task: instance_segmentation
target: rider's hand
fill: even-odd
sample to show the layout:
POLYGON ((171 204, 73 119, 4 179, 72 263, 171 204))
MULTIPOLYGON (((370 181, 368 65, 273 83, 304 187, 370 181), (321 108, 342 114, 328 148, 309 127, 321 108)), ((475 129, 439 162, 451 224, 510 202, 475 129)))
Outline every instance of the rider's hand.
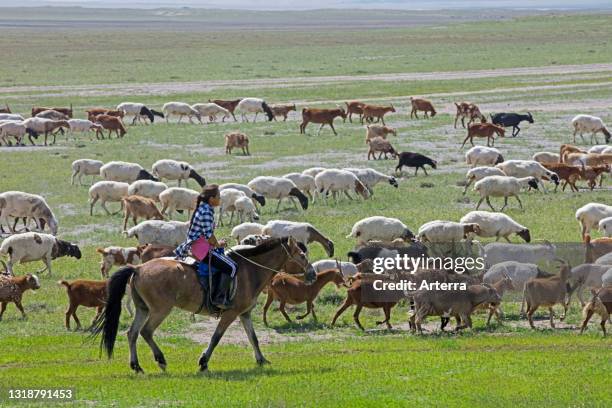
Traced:
POLYGON ((228 245, 227 244, 226 240, 222 239, 221 238, 218 242, 218 247, 224 248, 228 245))

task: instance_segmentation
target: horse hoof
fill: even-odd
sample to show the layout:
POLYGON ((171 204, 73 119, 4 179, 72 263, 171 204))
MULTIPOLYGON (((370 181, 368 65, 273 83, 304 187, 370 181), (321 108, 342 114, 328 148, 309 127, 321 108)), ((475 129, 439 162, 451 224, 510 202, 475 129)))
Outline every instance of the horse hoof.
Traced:
POLYGON ((138 374, 144 374, 144 372, 142 368, 137 364, 132 364, 131 367, 137 375, 138 374))

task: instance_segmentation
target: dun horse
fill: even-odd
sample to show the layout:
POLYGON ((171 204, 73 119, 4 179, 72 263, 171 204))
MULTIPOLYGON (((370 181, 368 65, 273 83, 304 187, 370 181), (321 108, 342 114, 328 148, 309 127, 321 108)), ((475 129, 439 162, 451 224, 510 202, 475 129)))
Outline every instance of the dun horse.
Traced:
MULTIPOLYGON (((209 310, 202 310, 203 294, 193 268, 187 264, 172 259, 155 259, 138 266, 128 266, 119 270, 109 278, 107 303, 103 313, 96 323, 93 336, 102 333, 101 347, 105 349, 111 359, 118 329, 121 307, 121 300, 129 283, 132 296, 136 309, 135 316, 128 333, 128 338, 130 353, 130 366, 136 373, 144 373, 138 362, 136 343, 140 333, 151 349, 160 369, 165 370, 167 364, 164 355, 153 339, 153 334, 156 329, 170 313, 175 306, 192 313, 210 314, 209 310)), ((201 371, 206 371, 212 354, 227 328, 238 316, 242 324, 253 349, 257 363, 261 365, 268 363, 261 352, 251 318, 251 311, 256 305, 257 297, 284 265, 290 261, 300 264, 307 280, 314 281, 315 273, 300 245, 293 238, 269 239, 256 247, 233 251, 228 255, 237 263, 236 290, 234 299, 231 307, 221 312, 220 320, 206 350, 201 356, 198 363, 201 371)))

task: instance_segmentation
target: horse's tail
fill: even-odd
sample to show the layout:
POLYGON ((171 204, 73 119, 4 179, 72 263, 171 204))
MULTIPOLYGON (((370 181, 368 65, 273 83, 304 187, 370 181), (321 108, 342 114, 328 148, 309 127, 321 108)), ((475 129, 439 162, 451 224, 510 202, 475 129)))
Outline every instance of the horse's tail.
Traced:
POLYGON ((274 115, 271 109, 268 104, 264 101, 263 101, 261 105, 269 120, 270 121, 272 121, 274 119, 274 115))
POLYGON ((122 306, 121 302, 126 290, 129 280, 136 271, 135 267, 131 266, 127 266, 120 269, 111 276, 107 284, 107 294, 106 305, 103 312, 94 323, 92 333, 93 338, 102 332, 102 337, 100 347, 106 350, 108 358, 112 357, 115 342, 117 334, 122 306))

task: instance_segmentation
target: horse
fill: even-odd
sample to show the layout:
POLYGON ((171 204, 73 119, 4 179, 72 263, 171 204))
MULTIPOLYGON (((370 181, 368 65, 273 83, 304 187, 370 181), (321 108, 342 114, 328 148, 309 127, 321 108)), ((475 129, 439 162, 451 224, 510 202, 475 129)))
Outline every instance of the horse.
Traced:
MULTIPOLYGON (((210 315, 211 312, 202 307, 204 299, 200 284, 193 267, 181 261, 165 258, 159 258, 134 267, 130 265, 118 270, 109 278, 106 306, 94 325, 92 337, 102 333, 101 344, 110 360, 112 356, 118 328, 121 310, 121 301, 129 282, 133 302, 136 308, 134 319, 128 332, 128 338, 130 354, 130 367, 137 373, 144 373, 138 362, 137 351, 137 340, 140 333, 153 352, 154 358, 161 370, 165 371, 167 365, 164 355, 153 339, 153 333, 175 307, 197 314, 210 315)), ((251 318, 251 311, 255 307, 258 296, 285 264, 293 262, 300 264, 306 281, 313 282, 316 274, 303 249, 292 237, 268 239, 256 247, 232 250, 228 254, 237 264, 235 295, 230 308, 220 311, 220 320, 213 334, 207 349, 202 353, 198 362, 200 372, 207 371, 211 356, 226 330, 238 316, 254 351, 257 364, 261 366, 268 363, 261 352, 251 318)))

